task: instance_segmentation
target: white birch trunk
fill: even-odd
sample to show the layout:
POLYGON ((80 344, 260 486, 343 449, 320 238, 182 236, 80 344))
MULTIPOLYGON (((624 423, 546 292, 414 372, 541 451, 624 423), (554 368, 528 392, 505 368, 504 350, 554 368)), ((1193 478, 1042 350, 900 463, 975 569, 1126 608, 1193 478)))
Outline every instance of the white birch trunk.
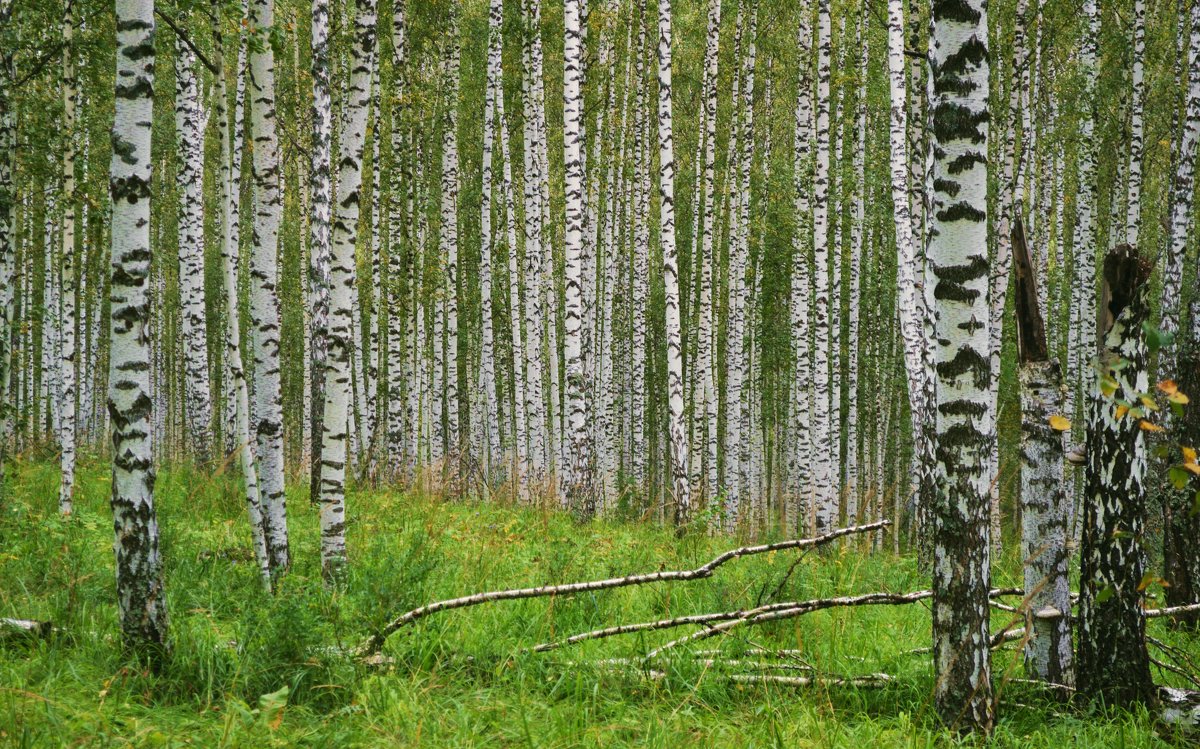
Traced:
POLYGON ((591 443, 589 404, 585 393, 586 377, 583 355, 584 320, 583 277, 584 185, 582 117, 582 51, 580 0, 566 0, 564 15, 564 146, 566 219, 565 254, 565 316, 564 339, 571 453, 570 465, 565 467, 565 501, 580 518, 591 518, 595 515, 596 504, 591 443))
MULTIPOLYGON (((222 280, 225 325, 224 338, 224 360, 230 374, 235 416, 233 436, 234 448, 243 478, 248 515, 256 560, 264 586, 269 588, 272 574, 266 539, 249 410, 249 396, 241 352, 240 313, 236 267, 238 232, 236 225, 239 197, 234 189, 235 173, 240 166, 233 158, 233 136, 242 123, 229 123, 220 26, 220 0, 213 0, 213 24, 216 53, 215 97, 217 126, 220 134, 221 156, 218 190, 220 200, 222 280)), ((240 69, 234 75, 241 76, 240 69)))
POLYGON ((811 12, 805 10, 799 21, 797 36, 797 50, 801 62, 795 115, 793 155, 796 227, 793 243, 790 313, 791 334, 794 360, 791 393, 791 417, 792 441, 788 470, 792 497, 788 504, 787 530, 797 530, 803 523, 808 495, 812 486, 813 461, 811 419, 811 356, 809 328, 811 313, 812 277, 809 259, 813 235, 811 159, 813 132, 811 12))
POLYGON ((352 315, 352 296, 356 282, 355 256, 367 112, 370 98, 371 60, 374 53, 376 12, 375 0, 356 0, 352 70, 346 104, 343 108, 335 221, 333 226, 330 307, 329 349, 325 372, 321 461, 320 508, 322 573, 328 583, 340 580, 346 560, 345 539, 345 481, 348 462, 347 443, 350 402, 350 358, 354 327, 360 323, 352 315))
POLYGON ((178 146, 182 157, 176 179, 180 200, 179 225, 179 285, 186 387, 185 392, 188 431, 197 457, 202 461, 208 460, 212 442, 211 435, 212 412, 208 360, 207 319, 204 289, 205 270, 204 266, 203 141, 198 84, 195 72, 196 55, 188 44, 178 39, 176 46, 176 89, 175 118, 178 146))
POLYGON ((76 186, 75 182, 76 138, 76 102, 78 94, 74 56, 76 52, 73 41, 75 20, 75 7, 73 2, 67 2, 63 28, 63 111, 62 126, 64 150, 62 156, 63 182, 63 213, 61 237, 62 266, 61 271, 60 360, 55 363, 60 372, 60 420, 59 441, 61 446, 59 508, 61 513, 68 514, 72 511, 75 478, 76 438, 76 389, 75 290, 74 275, 76 249, 75 232, 76 186))
POLYGON ((1145 85, 1144 59, 1146 42, 1145 0, 1133 0, 1133 56, 1131 77, 1132 81, 1132 102, 1130 120, 1130 140, 1126 170, 1127 176, 1127 193, 1126 216, 1124 222, 1124 241, 1134 246, 1138 246, 1141 217, 1141 193, 1143 180, 1142 169, 1144 131, 1145 85))
POLYGON ((990 561, 987 458, 989 425, 992 419, 988 386, 992 378, 988 355, 987 164, 989 75, 986 0, 968 0, 954 5, 935 4, 930 49, 934 151, 933 200, 927 257, 936 281, 936 317, 938 490, 931 516, 933 537, 933 632, 936 706, 944 722, 958 729, 989 733, 994 719, 990 678, 989 617, 990 561))
POLYGON ((444 388, 447 448, 453 460, 457 460, 461 453, 460 416, 458 358, 458 284, 457 275, 458 253, 458 160, 457 113, 459 94, 460 50, 457 10, 452 8, 448 33, 450 40, 444 83, 445 97, 445 110, 443 114, 440 248, 445 277, 444 316, 445 337, 444 348, 445 371, 444 388))
POLYGON ((113 461, 111 503, 114 517, 117 605, 123 638, 129 646, 155 653, 167 643, 167 615, 154 502, 153 409, 150 393, 149 315, 148 283, 151 260, 150 223, 151 148, 154 54, 153 0, 117 0, 116 7, 117 48, 114 122, 112 129, 113 154, 110 166, 110 190, 112 201, 111 299, 108 409, 112 416, 113 461))
POLYGON ((814 532, 820 535, 832 527, 838 499, 832 456, 830 371, 829 358, 831 351, 831 295, 829 221, 831 199, 830 188, 830 99, 832 28, 829 0, 818 0, 817 57, 817 103, 815 128, 816 144, 816 163, 814 175, 814 202, 813 219, 815 274, 815 318, 814 407, 812 416, 813 448, 816 453, 812 478, 814 511, 814 532))
POLYGON ((672 60, 671 0, 659 0, 658 25, 658 136, 659 146, 660 240, 663 256, 667 361, 667 392, 669 416, 669 436, 676 525, 688 523, 691 511, 689 475, 688 436, 684 407, 683 352, 679 273, 676 249, 674 191, 675 171, 673 134, 671 65, 672 60))
POLYGON ((406 356, 406 342, 411 342, 409 326, 414 318, 415 308, 411 301, 415 297, 412 270, 418 249, 411 236, 413 217, 413 172, 408 167, 404 130, 404 113, 407 107, 408 37, 406 14, 406 0, 395 0, 393 7, 392 43, 393 47, 393 96, 396 104, 393 110, 391 141, 393 166, 399 169, 401 183, 392 187, 389 208, 388 281, 380 299, 386 299, 388 327, 387 332, 387 431, 388 471, 393 479, 400 477, 403 469, 413 466, 415 444, 406 439, 406 424, 411 424, 416 416, 412 406, 414 374, 411 356, 406 356), (401 280, 407 268, 409 274, 406 285, 410 296, 410 305, 403 305, 401 280))
MULTIPOLYGON (((1176 335, 1180 330, 1181 295, 1194 195, 1194 179, 1197 144, 1200 140, 1200 4, 1193 3, 1190 13, 1190 41, 1187 53, 1187 76, 1186 101, 1182 126, 1179 130, 1175 147, 1175 168, 1171 184, 1167 248, 1162 276, 1163 280, 1160 329, 1176 335)), ((1176 345, 1170 345, 1161 350, 1159 368, 1165 377, 1175 377, 1176 345)), ((1193 313, 1191 323, 1193 330, 1200 329, 1200 317, 1193 313)), ((1185 22, 1182 16, 1179 20, 1181 25, 1185 22)))
MULTIPOLYGON (((252 283, 250 308, 254 354, 254 415, 259 465, 259 480, 272 573, 278 574, 289 566, 289 558, 284 479, 283 435, 279 345, 280 313, 277 289, 279 232, 282 213, 278 144, 276 132, 274 57, 271 45, 264 43, 251 52, 249 89, 253 140, 253 167, 256 195, 253 243, 250 270, 252 283)), ((254 0, 251 6, 251 28, 258 31, 270 27, 274 21, 273 0, 254 0)))

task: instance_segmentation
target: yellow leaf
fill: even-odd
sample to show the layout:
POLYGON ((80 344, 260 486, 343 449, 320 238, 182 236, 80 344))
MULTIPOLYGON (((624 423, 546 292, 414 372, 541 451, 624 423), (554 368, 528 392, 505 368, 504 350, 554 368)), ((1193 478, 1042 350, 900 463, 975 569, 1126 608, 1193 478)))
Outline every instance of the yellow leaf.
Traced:
POLYGON ((1165 394, 1170 395, 1178 391, 1178 385, 1172 380, 1166 379, 1157 384, 1158 389, 1165 394))
POLYGON ((1185 463, 1189 463, 1193 464, 1197 463, 1197 451, 1193 448, 1185 446, 1181 446, 1181 450, 1185 463))
POLYGON ((1144 395, 1140 397, 1140 402, 1144 405, 1147 410, 1154 411, 1158 410, 1158 407, 1155 401, 1150 395, 1144 395))
POLYGON ((1122 420, 1130 410, 1128 406, 1122 405, 1117 405, 1116 410, 1116 416, 1117 420, 1122 420))
POLYGON ((1195 475, 1200 475, 1200 465, 1194 463, 1187 463, 1183 464, 1182 468, 1187 471, 1195 475))
POLYGON ((1144 431, 1154 433, 1163 432, 1164 428, 1161 426, 1145 420, 1141 420, 1139 423, 1140 428, 1144 431))
POLYGON ((1181 392, 1175 392, 1168 396, 1168 401, 1181 405, 1185 405, 1189 403, 1189 399, 1188 396, 1181 392))
POLYGON ((1070 430, 1072 426, 1070 420, 1061 415, 1056 414, 1049 417, 1049 424, 1054 430, 1062 432, 1070 430))

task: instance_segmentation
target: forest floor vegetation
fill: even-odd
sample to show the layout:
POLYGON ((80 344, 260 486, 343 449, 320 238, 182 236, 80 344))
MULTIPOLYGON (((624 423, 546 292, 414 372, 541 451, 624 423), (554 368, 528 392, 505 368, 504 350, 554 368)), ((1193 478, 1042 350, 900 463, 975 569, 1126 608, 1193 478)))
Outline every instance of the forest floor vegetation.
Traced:
MULTIPOLYGON (((636 633, 534 654, 532 646, 609 625, 853 593, 916 591, 929 585, 911 557, 865 551, 865 538, 852 537, 817 553, 780 552, 735 560, 706 580, 648 585, 559 598, 507 601, 432 615, 392 635, 374 666, 352 658, 352 648, 394 616, 429 601, 486 590, 694 567, 741 541, 697 532, 678 539, 670 529, 646 523, 603 521, 578 526, 566 513, 440 499, 392 489, 351 488, 348 575, 342 590, 330 593, 321 582, 317 515, 300 481, 288 487, 293 567, 270 596, 260 588, 236 477, 180 468, 160 471, 156 491, 170 620, 171 654, 160 674, 130 664, 120 647, 116 622, 108 468, 97 460, 84 460, 73 517, 57 515, 58 467, 45 461, 14 463, 0 514, 0 616, 53 622, 51 638, 9 638, 0 643, 0 746, 269 747, 473 747, 925 747, 954 741, 935 721, 930 655, 930 622, 927 601, 912 605, 833 609, 752 627, 668 651, 649 668, 613 668, 614 659, 633 659, 695 628, 636 633), (714 660, 759 661, 762 649, 786 649, 795 673, 846 677, 883 672, 895 677, 883 686, 731 684, 714 660)), ((993 656, 1000 716, 991 747, 1186 745, 1143 713, 1099 714, 1059 703, 1045 691, 1025 683, 1020 652, 1008 647, 993 656)), ((1152 620, 1150 633, 1200 658, 1200 639, 1152 620)), ((1020 585, 1020 561, 1012 554, 997 565, 993 586, 1020 585)), ((1013 614, 996 610, 993 631, 1011 623, 1013 614)), ((1173 673, 1155 673, 1157 682, 1184 685, 1173 673)))

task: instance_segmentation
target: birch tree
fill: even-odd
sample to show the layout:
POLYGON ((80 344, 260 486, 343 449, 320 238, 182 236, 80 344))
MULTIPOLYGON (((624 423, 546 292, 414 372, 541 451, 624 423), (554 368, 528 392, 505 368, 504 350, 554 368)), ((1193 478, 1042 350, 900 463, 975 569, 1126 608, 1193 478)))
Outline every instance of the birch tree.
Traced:
POLYGON ((927 257, 936 281, 935 351, 938 377, 936 422, 938 465, 937 495, 931 513, 933 540, 933 638, 936 707, 944 723, 963 730, 990 732, 994 721, 990 679, 989 618, 990 558, 988 516, 987 431, 992 415, 987 389, 992 376, 988 355, 987 165, 989 72, 986 3, 982 0, 965 0, 959 4, 934 4, 930 46, 932 133, 934 139, 933 196, 927 257))
MULTIPOLYGON (((1183 123, 1178 131, 1174 150, 1175 166, 1171 181, 1167 247, 1164 257, 1160 328, 1171 335, 1180 332, 1181 294, 1184 276, 1184 262, 1188 245, 1188 232, 1192 219, 1196 151, 1200 136, 1200 4, 1193 3, 1188 17, 1180 16, 1177 22, 1188 27, 1190 40, 1187 51, 1187 75, 1183 123)), ((1173 377, 1175 346, 1169 345, 1161 349, 1159 368, 1164 375, 1173 377)))
POLYGON ((672 105, 672 50, 671 9, 670 0, 658 0, 658 115, 660 216, 665 298, 665 319, 667 354, 667 391, 669 414, 669 432, 676 525, 687 523, 691 511, 689 473, 688 438, 684 408, 683 362, 679 272, 676 249, 674 191, 675 174, 672 105))
POLYGON ((501 63, 502 41, 503 5, 502 0, 489 0, 487 70, 485 85, 485 105, 482 162, 481 248, 479 269, 480 281, 481 339, 479 383, 483 388, 483 413, 476 416, 482 420, 487 444, 480 445, 485 469, 500 457, 500 442, 497 401, 492 299, 492 261, 493 249, 492 226, 493 200, 493 156, 497 123, 497 100, 503 96, 501 63))
MULTIPOLYGON (((406 414, 407 398, 402 398, 402 392, 411 399, 413 376, 408 367, 413 358, 405 356, 406 341, 410 343, 408 325, 414 314, 414 305, 403 306, 401 282, 406 271, 411 272, 416 248, 411 238, 413 174, 407 165, 404 138, 404 114, 408 106, 407 97, 408 32, 406 0, 396 0, 393 4, 392 43, 393 51, 393 108, 391 141, 393 165, 400 165, 401 185, 393 187, 389 206, 388 229, 391 238, 388 247, 388 281, 385 297, 388 309, 387 362, 388 387, 387 422, 390 472, 393 478, 400 477, 406 454, 411 456, 415 446, 408 444, 405 438, 405 425, 414 415, 411 410, 406 414), (408 320, 402 311, 407 311, 408 320)), ((406 285, 411 299, 416 296, 411 275, 406 285)))
MULTIPOLYGON (((441 228, 439 237, 444 273, 444 323, 445 330, 444 353, 445 373, 444 392, 446 419, 446 442, 453 460, 459 459, 464 435, 460 434, 459 419, 460 412, 458 350, 459 345, 458 312, 458 160, 457 113, 459 96, 460 44, 458 25, 458 9, 452 6, 450 22, 447 27, 448 45, 444 84, 445 108, 443 119, 442 144, 441 228)), ((435 332, 436 340, 441 337, 435 332)))
POLYGON ((831 352, 831 300, 832 280, 830 276, 831 257, 829 220, 831 199, 830 184, 830 99, 832 44, 832 24, 829 0, 817 0, 817 100, 815 130, 816 163, 813 182, 814 188, 813 218, 815 281, 814 360, 812 430, 812 443, 816 452, 812 479, 814 511, 814 533, 823 533, 832 526, 837 500, 837 488, 834 482, 833 459, 831 448, 831 405, 829 356, 831 352))
POLYGON ((1063 485, 1063 439, 1060 422, 1064 396, 1060 364, 1049 352, 1038 294, 1036 270, 1025 243, 1023 226, 1018 218, 1012 237, 1016 278, 1016 311, 1020 367, 1019 374, 1022 407, 1021 484, 1022 553, 1026 600, 1032 615, 1027 620, 1034 630, 1025 645, 1025 665, 1030 677, 1051 683, 1074 686, 1071 633, 1068 534, 1068 507, 1063 485))
POLYGON ((580 518, 591 518, 596 512, 596 494, 594 485, 589 406, 585 391, 585 363, 583 357, 583 276, 584 184, 582 116, 582 61, 581 0, 565 0, 564 25, 564 121, 563 129, 565 176, 566 231, 565 240, 565 315, 564 342, 571 451, 571 462, 565 483, 567 503, 580 518))
POLYGON ((59 440, 61 448, 59 509, 64 515, 72 512, 75 477, 76 439, 76 407, 75 272, 76 239, 75 224, 76 196, 75 163, 76 157, 76 104, 78 89, 74 58, 75 4, 68 0, 63 25, 63 117, 62 121, 63 143, 62 167, 63 173, 63 213, 61 235, 61 301, 59 342, 61 360, 55 363, 60 372, 60 421, 59 440))
POLYGON ((195 72, 196 56, 187 42, 177 39, 175 64, 176 82, 175 123, 181 160, 177 178, 177 188, 180 198, 179 229, 179 276, 186 391, 186 412, 188 427, 195 453, 203 460, 207 458, 211 443, 211 393, 208 362, 207 320, 204 289, 205 271, 204 262, 203 147, 199 93, 195 72))
POLYGON ((791 397, 793 442, 790 458, 791 491, 796 495, 793 502, 802 506, 792 508, 796 515, 787 519, 788 530, 795 528, 803 515, 804 495, 812 485, 812 433, 810 429, 811 397, 811 357, 809 323, 811 315, 812 279, 809 262, 812 239, 812 196, 811 159, 813 131, 811 64, 811 13, 806 11, 800 15, 797 33, 797 50, 801 61, 794 128, 793 156, 796 226, 793 242, 793 251, 790 308, 791 333, 794 359, 791 397))
POLYGON ((709 0, 703 82, 704 131, 703 136, 703 201, 701 217, 699 316, 697 338, 696 370, 700 379, 702 413, 693 415, 695 427, 704 437, 704 445, 701 451, 698 439, 693 442, 701 456, 693 457, 693 474, 698 475, 697 469, 702 463, 705 469, 702 481, 695 481, 705 499, 717 489, 718 398, 714 348, 714 224, 717 118, 721 0, 709 0))
MULTIPOLYGON (((251 280, 250 311, 254 352, 254 413, 259 476, 268 551, 273 573, 287 570, 289 559, 284 470, 282 408, 279 347, 280 313, 277 289, 279 232, 282 213, 275 98, 274 54, 272 46, 264 40, 253 47, 250 57, 249 93, 251 100, 251 125, 253 145, 253 174, 256 193, 250 270, 251 280)), ((274 0, 252 0, 250 7, 250 33, 264 33, 274 22, 274 0)))
POLYGON ((220 138, 221 159, 218 180, 219 211, 221 231, 222 293, 225 325, 224 338, 224 360, 232 381, 231 388, 234 402, 235 416, 233 440, 243 481, 255 556, 264 586, 269 588, 271 581, 271 562, 267 549, 263 515, 249 411, 249 395, 241 351, 240 310, 236 267, 238 232, 236 227, 240 197, 235 189, 234 131, 240 128, 240 123, 229 123, 224 65, 223 38, 221 31, 221 0, 213 0, 213 35, 215 47, 215 115, 220 138))
POLYGON ((1132 96, 1130 120, 1130 140, 1126 170, 1127 176, 1127 200, 1123 234, 1126 241, 1134 247, 1138 246, 1141 215, 1141 195, 1143 179, 1143 158, 1145 87, 1144 61, 1146 41, 1145 0, 1133 0, 1133 38, 1131 82, 1132 86, 1132 96))
POLYGON ((371 62, 375 46, 376 0, 355 0, 354 37, 348 95, 342 114, 337 201, 332 237, 329 346, 325 375, 322 426, 320 515, 322 574, 328 583, 340 579, 346 558, 345 539, 345 496, 351 381, 350 362, 353 327, 359 324, 352 314, 352 293, 356 283, 355 257, 367 116, 370 100, 371 62))
MULTIPOLYGON (((3 484, 6 477, 9 439, 13 435, 14 415, 16 411, 9 387, 13 368, 12 332, 16 260, 17 203, 14 186, 14 173, 16 150, 16 120, 12 108, 11 92, 15 77, 14 57, 16 48, 12 25, 13 0, 0 0, 0 80, 0 383, 3 387, 0 397, 0 504, 4 501, 6 494, 3 484)), ((19 381, 15 391, 18 397, 23 391, 19 381)))
POLYGON ((1112 706, 1127 707, 1137 703, 1152 704, 1155 698, 1146 643, 1142 580, 1148 564, 1142 538, 1145 524, 1147 459, 1143 421, 1132 413, 1120 412, 1120 402, 1137 403, 1149 389, 1148 352, 1143 326, 1149 315, 1149 281, 1154 265, 1127 244, 1108 252, 1104 264, 1102 301, 1097 314, 1097 327, 1103 347, 1100 357, 1100 381, 1089 397, 1081 560, 1077 666, 1079 691, 1112 706))
POLYGON ((168 625, 154 496, 155 474, 150 387, 149 317, 149 281, 152 252, 150 240, 152 97, 154 77, 154 8, 152 0, 116 0, 117 39, 115 101, 109 183, 112 211, 110 298, 111 302, 108 405, 112 427, 113 465, 110 498, 114 519, 118 616, 124 642, 130 648, 155 653, 166 646, 168 625))
POLYGON ((534 37, 539 31, 532 24, 532 3, 523 3, 523 39, 522 94, 523 126, 522 132, 523 202, 524 213, 523 234, 525 257, 525 279, 527 287, 524 304, 525 342, 523 355, 527 381, 524 408, 530 436, 531 474, 529 478, 533 484, 540 480, 549 463, 542 363, 544 335, 542 280, 543 272, 542 226, 537 149, 537 123, 533 60, 534 37))
POLYGON ((310 325, 312 333, 310 377, 311 402, 318 405, 312 409, 313 461, 311 468, 310 496, 314 498, 320 495, 321 454, 323 439, 323 411, 330 287, 332 190, 331 174, 332 164, 332 109, 329 72, 329 0, 311 0, 311 74, 313 90, 311 113, 313 130, 310 157, 310 195, 309 238, 310 272, 309 287, 310 325))

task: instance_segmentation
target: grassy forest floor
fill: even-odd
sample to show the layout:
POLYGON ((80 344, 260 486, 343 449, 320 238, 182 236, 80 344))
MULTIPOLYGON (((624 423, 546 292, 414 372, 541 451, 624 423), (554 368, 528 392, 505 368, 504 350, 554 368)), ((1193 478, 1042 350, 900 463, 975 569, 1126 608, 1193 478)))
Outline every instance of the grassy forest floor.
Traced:
MULTIPOLYGON (((738 542, 696 534, 678 541, 669 530, 643 524, 600 522, 580 527, 563 514, 472 504, 452 504, 394 491, 354 491, 348 498, 350 573, 343 593, 328 593, 320 583, 318 519, 303 487, 289 495, 294 567, 274 598, 260 592, 242 505, 234 481, 183 470, 162 471, 156 488, 174 649, 168 667, 157 677, 125 664, 116 635, 107 467, 92 461, 80 471, 76 515, 65 521, 56 512, 57 468, 46 463, 17 465, 0 518, 0 616, 50 620, 62 631, 50 640, 0 645, 0 746, 312 746, 729 747, 934 746, 950 740, 934 723, 930 655, 905 652, 929 644, 929 613, 924 604, 822 611, 704 641, 732 659, 751 647, 799 649, 806 663, 832 675, 888 673, 897 678, 884 688, 736 685, 681 653, 664 661, 665 679, 656 682, 578 664, 600 658, 635 657, 689 629, 620 636, 543 654, 521 652, 536 643, 611 624, 751 606, 787 578, 777 600, 798 600, 852 592, 909 591, 927 587, 912 559, 863 553, 857 541, 803 557, 788 577, 796 551, 733 560, 708 580, 650 585, 566 598, 502 602, 434 615, 393 635, 384 653, 396 660, 390 669, 367 668, 338 653, 390 618, 423 602, 482 590, 696 566, 738 542)), ((1001 713, 995 746, 1169 746, 1183 742, 1158 731, 1148 714, 1099 715, 1056 704, 1029 686, 1010 681, 1024 676, 1019 653, 1007 649, 994 657, 1001 713)), ((1020 585, 1019 563, 1010 553, 997 571, 995 585, 1020 585)), ((1200 655, 1200 639, 1187 639, 1154 621, 1151 631, 1200 655)), ((1009 622, 1010 613, 995 612, 994 628, 1009 622)))

